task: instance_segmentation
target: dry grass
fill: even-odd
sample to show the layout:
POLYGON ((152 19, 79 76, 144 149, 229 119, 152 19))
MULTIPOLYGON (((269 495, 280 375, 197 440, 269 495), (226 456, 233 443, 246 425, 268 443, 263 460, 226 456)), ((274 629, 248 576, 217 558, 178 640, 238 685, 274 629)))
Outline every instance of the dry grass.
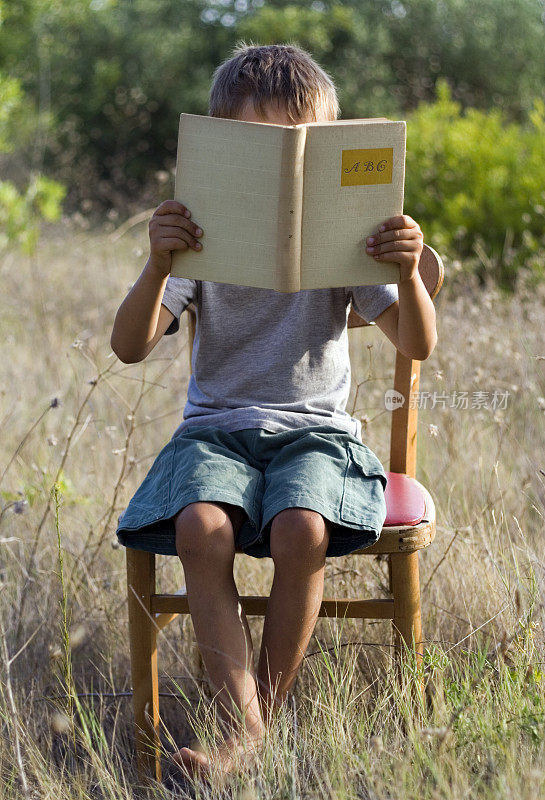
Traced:
MULTIPOLYGON (((447 394, 446 407, 420 409, 418 478, 431 490, 438 512, 436 540, 421 556, 423 624, 428 646, 425 662, 428 704, 418 724, 411 721, 408 689, 416 674, 407 664, 404 691, 393 682, 389 623, 318 622, 290 704, 280 718, 258 775, 225 791, 227 797, 252 798, 528 798, 545 797, 544 568, 545 461, 543 456, 545 393, 544 289, 529 291, 521 284, 515 296, 505 300, 491 287, 480 289, 447 263, 447 277, 437 301, 439 344, 422 368, 421 390, 447 394), (506 409, 471 408, 473 391, 509 390, 506 409), (469 393, 469 408, 450 408, 453 391, 469 393)), ((137 227, 116 240, 108 233, 75 232, 69 227, 49 231, 34 259, 8 253, 0 263, 3 348, 1 392, 0 530, 2 655, 0 769, 3 798, 92 798, 167 797, 166 790, 138 788, 133 759, 124 551, 115 540, 116 519, 182 417, 188 378, 186 330, 164 340, 144 363, 124 366, 111 352, 109 342, 115 311, 146 260, 146 229, 137 227)), ((214 714, 189 618, 177 619, 160 635, 161 699, 166 748, 212 731, 214 714)), ((365 420, 364 438, 388 468, 389 412, 385 412, 381 397, 392 381, 393 349, 376 328, 351 332, 354 385, 348 409, 365 420)), ((328 562, 325 595, 385 596, 388 569, 384 560, 346 557, 328 562)), ((266 592, 272 583, 271 561, 239 558, 235 565, 239 591, 266 592)), ((158 557, 160 587, 173 592, 183 583, 182 567, 175 558, 158 557)), ((178 796, 219 797, 221 790, 196 787, 178 796)), ((250 618, 255 645, 259 643, 262 620, 250 618)))

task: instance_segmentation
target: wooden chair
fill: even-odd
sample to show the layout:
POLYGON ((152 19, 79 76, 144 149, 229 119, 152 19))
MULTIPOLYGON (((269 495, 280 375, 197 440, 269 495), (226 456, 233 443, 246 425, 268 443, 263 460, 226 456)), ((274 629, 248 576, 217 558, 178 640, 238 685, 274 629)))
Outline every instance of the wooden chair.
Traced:
MULTIPOLYGON (((392 620, 398 657, 403 656, 402 640, 410 647, 419 666, 423 657, 419 573, 419 550, 430 545, 435 535, 435 510, 433 501, 427 489, 416 480, 417 424, 418 406, 410 401, 410 394, 418 392, 421 362, 407 357, 396 351, 394 389, 403 395, 405 402, 392 412, 388 482, 385 492, 387 515, 380 539, 372 546, 353 552, 350 556, 388 554, 390 598, 382 599, 323 598, 319 616, 392 620)), ((159 739, 159 705, 156 637, 159 631, 179 614, 190 614, 186 593, 164 594, 156 591, 155 570, 155 553, 126 548, 130 648, 138 773, 161 779, 159 739)), ((432 300, 436 296, 443 282, 444 270, 441 259, 436 251, 425 243, 419 265, 419 272, 432 300)), ((247 615, 265 615, 268 597, 242 596, 240 600, 247 615)), ((196 317, 194 306, 190 305, 188 311, 190 369, 196 317)), ((349 328, 375 324, 366 322, 351 309, 348 321, 349 328)))

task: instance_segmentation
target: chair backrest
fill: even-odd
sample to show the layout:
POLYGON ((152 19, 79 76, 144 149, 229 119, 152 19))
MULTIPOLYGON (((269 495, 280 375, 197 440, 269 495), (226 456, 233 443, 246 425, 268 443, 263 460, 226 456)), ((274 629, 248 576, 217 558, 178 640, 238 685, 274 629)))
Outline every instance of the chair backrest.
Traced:
MULTIPOLYGON (((392 412, 390 443, 390 458, 389 471, 404 473, 416 478, 416 453, 418 405, 411 403, 411 396, 418 392, 421 361, 411 359, 396 351, 395 375, 393 388, 403 396, 404 402, 392 412)), ((432 300, 436 297, 442 285, 444 277, 444 267, 440 256, 431 246, 424 244, 419 263, 419 272, 423 282, 432 300)), ((196 326, 196 310, 194 304, 188 304, 187 311, 189 350, 189 368, 191 372, 193 344, 196 326)), ((374 326, 374 322, 368 323, 351 308, 347 324, 348 328, 374 326)))

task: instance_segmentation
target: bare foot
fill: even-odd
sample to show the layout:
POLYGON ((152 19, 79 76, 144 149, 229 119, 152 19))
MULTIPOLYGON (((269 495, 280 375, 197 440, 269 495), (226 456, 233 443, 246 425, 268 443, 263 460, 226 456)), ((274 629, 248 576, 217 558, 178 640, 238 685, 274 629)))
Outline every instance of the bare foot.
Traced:
POLYGON ((199 750, 184 747, 171 755, 173 761, 180 769, 184 776, 194 778, 198 777, 208 780, 215 771, 219 772, 220 776, 225 777, 234 772, 238 763, 242 764, 246 763, 255 764, 263 745, 263 737, 253 738, 248 737, 245 744, 240 738, 231 737, 220 744, 216 750, 209 754, 199 750))

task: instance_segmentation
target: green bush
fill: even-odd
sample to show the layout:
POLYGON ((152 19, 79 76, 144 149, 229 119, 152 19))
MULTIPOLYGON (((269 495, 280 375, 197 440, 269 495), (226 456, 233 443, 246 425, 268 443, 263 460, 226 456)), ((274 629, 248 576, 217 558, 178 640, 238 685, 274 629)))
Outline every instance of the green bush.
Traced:
POLYGON ((447 81, 440 80, 437 87, 438 100, 433 104, 421 104, 407 119, 407 147, 405 209, 422 227, 425 241, 447 256, 466 260, 466 268, 474 270, 482 277, 488 274, 506 288, 511 288, 520 269, 528 270, 537 281, 545 276, 545 103, 536 98, 528 125, 507 124, 498 109, 484 112, 469 108, 462 117, 460 103, 452 100, 447 81))
MULTIPOLYGON (((60 217, 62 201, 67 190, 58 182, 36 172, 29 175, 25 188, 19 189, 11 180, 0 180, 0 250, 12 245, 20 245, 25 253, 33 253, 38 240, 40 219, 56 220, 60 217)), ((24 107, 24 94, 18 80, 0 74, 0 154, 14 152, 20 126, 26 127, 30 111, 24 107)))

